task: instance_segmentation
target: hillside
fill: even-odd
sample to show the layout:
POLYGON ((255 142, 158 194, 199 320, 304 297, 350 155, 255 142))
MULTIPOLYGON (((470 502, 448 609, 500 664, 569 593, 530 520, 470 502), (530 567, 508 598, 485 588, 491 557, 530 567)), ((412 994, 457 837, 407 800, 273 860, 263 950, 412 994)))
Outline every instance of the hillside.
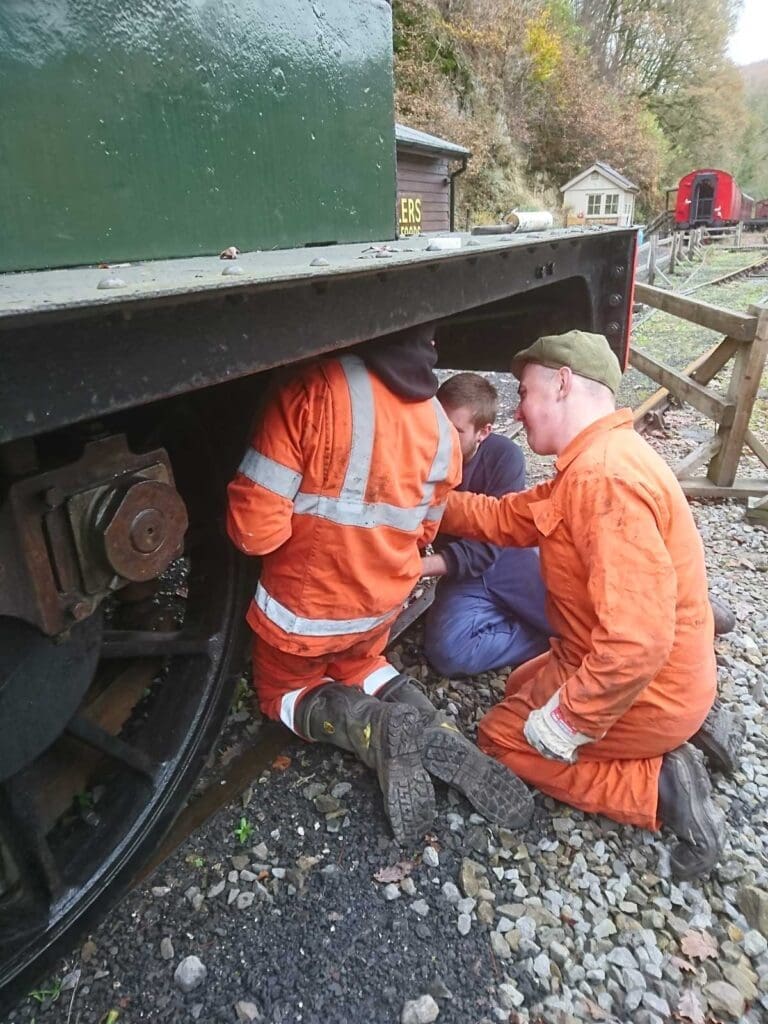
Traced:
POLYGON ((407 125, 441 135, 473 151, 467 172, 458 179, 457 224, 494 221, 514 207, 560 209, 559 186, 596 159, 608 163, 640 186, 637 217, 652 215, 663 206, 663 188, 695 166, 719 166, 731 170, 753 190, 768 193, 768 160, 764 110, 768 61, 738 69, 725 57, 731 0, 697 0, 683 25, 668 0, 393 0, 397 118, 407 125))
POLYGON ((739 68, 747 97, 758 95, 768 95, 768 60, 763 60, 751 64, 745 65, 739 68))

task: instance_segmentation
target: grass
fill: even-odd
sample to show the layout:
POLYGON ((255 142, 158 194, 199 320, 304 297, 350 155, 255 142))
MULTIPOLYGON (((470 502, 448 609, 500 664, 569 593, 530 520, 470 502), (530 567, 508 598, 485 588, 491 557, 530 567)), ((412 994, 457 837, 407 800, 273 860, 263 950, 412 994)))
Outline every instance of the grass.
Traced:
MULTIPOLYGON (((657 310, 650 318, 639 325, 633 333, 633 345, 677 369, 682 369, 719 340, 721 334, 657 310)), ((692 298, 736 311, 746 312, 751 304, 768 303, 768 280, 764 278, 742 278, 719 286, 703 287, 696 291, 692 298)), ((759 254, 747 249, 738 252, 708 251, 704 265, 690 282, 693 285, 753 262, 759 254)), ((635 407, 657 390, 657 384, 631 368, 625 376, 621 395, 623 404, 635 407)), ((752 427, 765 441, 768 428, 768 370, 764 370, 758 395, 753 412, 752 427)), ((713 382, 714 389, 725 393, 734 363, 730 362, 713 382)), ((690 274, 690 264, 684 264, 681 273, 673 278, 678 288, 683 287, 690 274)))

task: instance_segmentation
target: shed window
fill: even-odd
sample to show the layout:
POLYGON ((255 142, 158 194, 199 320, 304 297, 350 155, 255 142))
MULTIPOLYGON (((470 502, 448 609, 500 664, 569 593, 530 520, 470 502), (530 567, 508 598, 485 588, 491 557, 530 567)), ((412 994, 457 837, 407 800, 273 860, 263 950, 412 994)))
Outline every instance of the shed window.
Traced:
POLYGON ((619 210, 619 193, 614 194, 606 194, 605 199, 605 206, 604 211, 606 215, 617 215, 619 210))
POLYGON ((602 194, 588 194, 587 199, 587 215, 590 216, 599 215, 601 211, 601 206, 602 194))

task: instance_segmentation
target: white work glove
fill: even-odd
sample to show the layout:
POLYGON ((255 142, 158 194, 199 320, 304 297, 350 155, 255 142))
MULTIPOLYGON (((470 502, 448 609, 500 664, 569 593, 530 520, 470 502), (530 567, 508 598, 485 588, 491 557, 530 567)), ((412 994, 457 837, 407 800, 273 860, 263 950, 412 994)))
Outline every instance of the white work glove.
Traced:
POLYGON ((543 707, 530 713, 524 725, 524 735, 527 742, 545 758, 571 764, 576 762, 578 755, 578 747, 587 743, 594 742, 593 738, 575 731, 564 719, 560 710, 559 691, 556 691, 543 707))

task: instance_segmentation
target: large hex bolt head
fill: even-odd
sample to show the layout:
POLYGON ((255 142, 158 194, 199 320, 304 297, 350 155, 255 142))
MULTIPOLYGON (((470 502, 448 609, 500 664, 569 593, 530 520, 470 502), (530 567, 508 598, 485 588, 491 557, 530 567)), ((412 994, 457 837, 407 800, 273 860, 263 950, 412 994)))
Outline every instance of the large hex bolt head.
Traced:
POLYGON ((112 570, 118 575, 133 582, 142 582, 160 575, 183 549, 183 540, 188 524, 187 510, 182 498, 172 485, 154 480, 141 480, 130 485, 110 503, 113 509, 101 525, 105 556, 112 570))

